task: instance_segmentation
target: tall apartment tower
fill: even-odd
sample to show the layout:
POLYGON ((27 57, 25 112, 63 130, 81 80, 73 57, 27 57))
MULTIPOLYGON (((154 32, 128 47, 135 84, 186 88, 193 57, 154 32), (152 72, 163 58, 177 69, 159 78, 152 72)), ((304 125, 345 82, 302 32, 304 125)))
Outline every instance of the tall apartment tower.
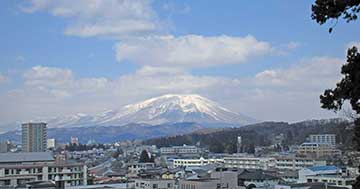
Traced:
POLYGON ((25 123, 23 124, 22 125, 22 150, 25 152, 42 152, 46 150, 47 148, 47 132, 46 123, 25 123))

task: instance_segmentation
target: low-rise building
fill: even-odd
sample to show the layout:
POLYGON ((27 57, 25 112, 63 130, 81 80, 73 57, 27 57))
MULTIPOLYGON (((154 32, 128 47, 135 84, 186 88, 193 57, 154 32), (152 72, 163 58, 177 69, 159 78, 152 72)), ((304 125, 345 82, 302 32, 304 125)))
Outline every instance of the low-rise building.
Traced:
POLYGON ((206 159, 202 157, 195 159, 174 159, 173 162, 173 167, 180 167, 197 166, 201 166, 211 164, 220 164, 224 163, 224 159, 215 159, 209 158, 211 159, 206 159))
POLYGON ((311 158, 307 158, 291 156, 283 156, 279 157, 274 158, 276 159, 275 168, 280 169, 295 170, 299 170, 303 168, 317 166, 324 166, 326 165, 326 161, 324 160, 316 160, 311 158))
POLYGON ((333 146, 328 144, 314 143, 304 143, 300 145, 298 150, 297 152, 299 155, 314 158, 321 158, 328 157, 341 156, 341 151, 333 146))
POLYGON ((318 166, 316 167, 305 168, 300 170, 299 171, 299 178, 298 183, 315 183, 319 182, 323 183, 327 183, 330 185, 340 186, 343 187, 352 188, 351 186, 355 181, 355 177, 352 177, 342 174, 342 170, 334 166, 318 166))
POLYGON ((56 181, 64 186, 81 185, 87 185, 87 167, 83 164, 78 163, 60 162, 55 161, 51 153, 45 152, 30 152, 28 153, 6 153, 0 154, 0 185, 4 186, 24 186, 27 182, 42 181, 56 181))
POLYGON ((246 188, 272 188, 276 185, 280 183, 282 180, 281 178, 272 174, 268 173, 263 170, 262 170, 256 169, 258 170, 243 170, 239 173, 238 178, 239 185, 246 186, 246 188))
POLYGON ((175 182, 174 180, 166 179, 136 179, 135 182, 135 189, 174 189, 175 187, 175 182))
POLYGON ((186 179, 183 179, 179 181, 179 189, 219 189, 217 188, 226 189, 245 189, 245 186, 239 186, 238 178, 238 174, 237 170, 234 170, 226 168, 216 168, 215 170, 208 174, 206 173, 202 175, 195 175, 190 177, 186 179))
POLYGON ((290 184, 280 184, 275 186, 274 189, 347 189, 349 188, 337 186, 331 185, 327 183, 322 183, 318 182, 316 183, 308 183, 290 184))
POLYGON ((47 149, 55 149, 56 147, 56 141, 53 137, 52 139, 47 139, 47 149))
POLYGON ((163 155, 184 155, 193 154, 197 154, 201 153, 201 149, 195 146, 182 145, 184 146, 180 146, 164 147, 160 148, 160 153, 163 155))
POLYGON ((131 163, 127 165, 128 169, 128 177, 137 177, 138 175, 141 171, 155 168, 155 164, 153 163, 131 163))
POLYGON ((310 143, 316 143, 323 144, 327 144, 335 147, 336 143, 336 135, 334 134, 312 134, 314 135, 309 135, 309 139, 310 143))
POLYGON ((0 153, 6 153, 10 151, 10 141, 4 141, 0 142, 0 153))
POLYGON ((224 166, 228 168, 232 168, 249 169, 260 169, 267 170, 267 169, 275 167, 275 159, 273 158, 253 157, 246 157, 234 155, 230 156, 228 156, 224 157, 224 166))

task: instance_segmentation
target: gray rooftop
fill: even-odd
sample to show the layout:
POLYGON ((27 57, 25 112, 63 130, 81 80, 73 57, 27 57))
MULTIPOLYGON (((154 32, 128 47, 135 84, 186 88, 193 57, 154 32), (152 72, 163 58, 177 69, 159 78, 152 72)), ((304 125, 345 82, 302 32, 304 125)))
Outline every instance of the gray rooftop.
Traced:
POLYGON ((50 161, 54 161, 54 157, 53 157, 52 153, 48 152, 22 152, 20 153, 0 153, 0 164, 11 163, 29 162, 50 161))

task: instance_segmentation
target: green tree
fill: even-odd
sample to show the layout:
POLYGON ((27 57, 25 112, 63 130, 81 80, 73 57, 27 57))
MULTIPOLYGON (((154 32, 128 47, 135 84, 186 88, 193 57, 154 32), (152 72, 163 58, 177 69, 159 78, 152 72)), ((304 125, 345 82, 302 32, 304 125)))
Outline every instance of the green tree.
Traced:
MULTIPOLYGON (((340 111, 345 101, 349 101, 351 106, 352 110, 354 110, 356 114, 360 116, 360 54, 357 48, 353 47, 348 50, 347 57, 347 63, 341 67, 341 74, 345 76, 337 83, 335 89, 328 89, 320 96, 321 106, 322 108, 336 111, 340 111)), ((355 126, 354 129, 354 136, 355 148, 360 151, 360 119, 357 115, 357 117, 354 122, 355 126)))
MULTIPOLYGON (((314 4, 312 6, 312 14, 311 16, 313 20, 314 20, 321 25, 325 23, 329 20, 336 20, 336 21, 335 25, 340 17, 341 17, 347 21, 345 22, 349 22, 357 19, 358 17, 357 15, 360 11, 360 0, 316 0, 314 4)), ((332 31, 332 27, 328 29, 331 34, 332 31)))
POLYGON ((142 163, 146 163, 151 162, 151 160, 147 151, 145 150, 143 150, 140 155, 140 159, 139 162, 142 163))
MULTIPOLYGON (((360 55, 356 47, 348 48, 347 59, 347 63, 342 68, 340 73, 344 76, 341 81, 337 83, 335 88, 325 90, 324 94, 320 96, 321 106, 322 108, 336 111, 340 111, 345 101, 349 101, 352 109, 356 113, 356 117, 354 119, 354 141, 356 150, 360 150, 360 100, 360 55)), ((330 20, 337 20, 342 17, 348 22, 356 20, 358 17, 357 15, 360 11, 360 0, 316 0, 314 5, 312 5, 312 19, 321 25, 330 20)), ((360 188, 360 175, 353 184, 353 188, 360 188)), ((332 26, 329 30, 330 34, 332 31, 332 26)))
POLYGON ((252 143, 250 144, 249 145, 247 148, 246 152, 250 154, 255 154, 255 144, 252 143))

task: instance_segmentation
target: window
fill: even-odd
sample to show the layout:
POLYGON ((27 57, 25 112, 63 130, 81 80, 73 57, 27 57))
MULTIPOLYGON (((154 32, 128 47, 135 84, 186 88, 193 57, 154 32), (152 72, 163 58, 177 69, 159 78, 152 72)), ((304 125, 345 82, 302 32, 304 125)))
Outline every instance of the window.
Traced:
POLYGON ((5 182, 1 183, 0 184, 9 185, 10 185, 11 181, 10 183, 10 180, 5 180, 3 181, 5 182))
POLYGON ((5 175, 8 175, 9 173, 9 169, 5 169, 5 175))
POLYGON ((151 188, 156 189, 158 188, 158 184, 153 184, 153 187, 151 188))

